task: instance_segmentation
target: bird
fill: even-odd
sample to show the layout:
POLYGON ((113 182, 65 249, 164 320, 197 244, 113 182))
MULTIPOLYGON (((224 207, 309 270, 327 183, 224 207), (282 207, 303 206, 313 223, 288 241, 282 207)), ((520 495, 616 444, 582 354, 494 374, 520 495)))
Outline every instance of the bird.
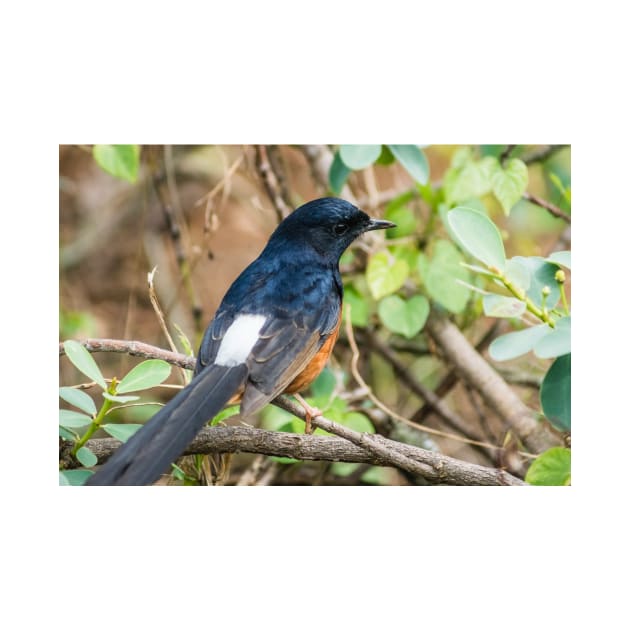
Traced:
POLYGON ((396 227, 391 221, 373 218, 350 202, 337 197, 324 197, 309 201, 293 211, 277 225, 260 255, 242 271, 226 292, 200 343, 193 379, 109 458, 87 481, 86 485, 149 485, 155 482, 185 450, 203 426, 228 404, 240 403, 240 415, 244 418, 253 415, 280 394, 294 394, 305 407, 307 417, 319 411, 308 407, 298 394, 315 380, 328 360, 338 335, 342 316, 343 285, 339 267, 340 257, 356 238, 369 231, 396 227))

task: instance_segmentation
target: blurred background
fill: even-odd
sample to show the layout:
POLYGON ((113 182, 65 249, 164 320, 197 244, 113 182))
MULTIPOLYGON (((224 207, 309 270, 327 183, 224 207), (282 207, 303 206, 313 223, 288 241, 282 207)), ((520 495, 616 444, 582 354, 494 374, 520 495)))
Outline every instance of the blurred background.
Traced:
MULTIPOLYGON (((336 150, 335 145, 195 146, 161 145, 141 146, 138 172, 133 182, 109 173, 95 159, 92 146, 59 146, 60 276, 59 339, 105 338, 135 340, 169 348, 148 294, 147 275, 153 268, 156 293, 173 336, 184 352, 178 327, 194 349, 227 288, 245 266, 257 256, 280 219, 304 201, 331 194, 331 163, 336 150)), ((432 237, 446 233, 436 220, 439 189, 464 148, 479 157, 501 157, 510 146, 510 157, 523 159, 528 165, 528 193, 566 212, 571 211, 563 190, 570 185, 570 147, 491 145, 461 147, 448 145, 423 147, 430 169, 430 183, 420 188, 401 163, 384 160, 350 173, 338 192, 341 197, 350 195, 369 215, 385 217, 402 194, 409 193, 404 206, 414 217, 414 232, 403 236, 420 252, 430 247, 432 237)), ((367 244, 359 242, 341 262, 345 283, 366 308, 366 319, 355 331, 361 348, 360 371, 378 397, 401 414, 437 428, 449 428, 425 408, 422 400, 398 379, 390 362, 362 342, 363 330, 376 335, 395 352, 413 377, 445 397, 446 402, 470 422, 471 434, 496 443, 505 438, 505 427, 462 382, 443 387, 450 370, 421 332, 411 340, 391 332, 380 322, 377 303, 364 286, 365 261, 377 249, 400 242, 401 236, 380 234, 367 244)), ((352 354, 343 331, 331 365, 317 385, 323 392, 332 382, 347 411, 360 410, 375 431, 483 465, 501 464, 492 454, 464 443, 393 424, 380 410, 364 406, 347 368, 352 354)), ((491 194, 474 200, 501 228, 508 256, 545 256, 557 249, 570 249, 570 228, 542 206, 524 198, 506 215, 491 194)), ((417 482, 395 470, 361 465, 321 462, 293 462, 274 458, 265 464, 270 484, 407 484, 417 482)), ((539 384, 549 363, 529 355, 500 367, 526 404, 536 408, 539 384)), ((508 322, 484 317, 473 295, 465 312, 455 315, 458 325, 474 343, 510 330, 508 322)), ((123 375, 140 360, 124 354, 101 353, 93 355, 106 376, 123 375)), ((270 429, 299 430, 282 411, 270 407, 257 422, 270 429)), ((143 422, 156 411, 152 405, 121 409, 118 422, 143 422)), ((68 361, 60 360, 60 384, 71 385, 86 380, 68 361)), ((242 453, 233 459, 230 483, 235 483, 256 457, 242 453)), ((172 390, 158 387, 146 396, 164 401, 172 396, 172 390)), ((173 369, 170 383, 181 384, 180 374, 173 369)))

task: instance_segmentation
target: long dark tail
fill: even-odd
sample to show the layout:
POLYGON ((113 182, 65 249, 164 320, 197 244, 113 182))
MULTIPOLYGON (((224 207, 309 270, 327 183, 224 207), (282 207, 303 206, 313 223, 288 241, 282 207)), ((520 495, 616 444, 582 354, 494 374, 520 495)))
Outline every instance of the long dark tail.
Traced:
POLYGON ((93 475, 88 480, 86 485, 145 485, 153 483, 186 448, 206 422, 216 415, 244 383, 248 372, 247 367, 243 364, 231 368, 214 365, 208 367, 199 374, 135 434, 93 475))

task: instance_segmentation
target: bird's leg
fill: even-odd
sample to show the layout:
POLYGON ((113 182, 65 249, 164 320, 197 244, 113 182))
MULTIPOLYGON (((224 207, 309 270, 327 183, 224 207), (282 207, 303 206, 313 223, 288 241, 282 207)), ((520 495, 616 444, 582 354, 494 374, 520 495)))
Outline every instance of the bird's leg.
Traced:
POLYGON ((305 434, 313 434, 313 429, 311 423, 312 418, 324 415, 320 412, 322 411, 315 407, 311 407, 304 399, 300 394, 294 393, 293 395, 303 408, 305 412, 305 434))

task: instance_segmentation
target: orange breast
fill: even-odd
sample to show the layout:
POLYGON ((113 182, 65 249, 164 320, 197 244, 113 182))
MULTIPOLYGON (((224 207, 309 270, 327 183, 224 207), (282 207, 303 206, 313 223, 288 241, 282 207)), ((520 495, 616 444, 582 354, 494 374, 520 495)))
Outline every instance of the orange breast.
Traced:
POLYGON ((337 326, 324 343, 320 349, 306 367, 285 389, 285 393, 292 394, 306 389, 317 377, 323 369, 329 358, 338 336, 342 318, 340 317, 337 326))

